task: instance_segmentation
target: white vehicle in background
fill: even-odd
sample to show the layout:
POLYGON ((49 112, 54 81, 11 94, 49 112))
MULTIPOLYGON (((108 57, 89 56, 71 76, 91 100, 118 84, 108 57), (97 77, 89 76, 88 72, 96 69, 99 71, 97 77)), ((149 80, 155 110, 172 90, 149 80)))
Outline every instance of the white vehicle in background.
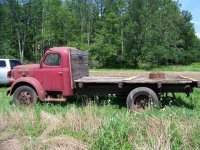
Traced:
POLYGON ((1 85, 9 84, 9 81, 11 77, 11 71, 15 66, 22 65, 20 61, 15 59, 0 59, 0 85, 1 85))

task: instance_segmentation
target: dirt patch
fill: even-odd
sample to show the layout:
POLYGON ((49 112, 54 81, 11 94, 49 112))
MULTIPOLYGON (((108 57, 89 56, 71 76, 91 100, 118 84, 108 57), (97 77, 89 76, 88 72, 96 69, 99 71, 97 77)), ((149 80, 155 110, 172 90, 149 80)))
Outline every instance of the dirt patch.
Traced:
MULTIPOLYGON (((149 72, 150 73, 152 72, 146 71, 128 71, 130 70, 126 71, 121 70, 113 71, 114 70, 108 71, 110 70, 106 71, 103 71, 99 70, 101 71, 90 71, 90 76, 103 76, 120 77, 124 77, 139 76, 137 75, 142 76, 149 76, 149 72)), ((168 77, 173 77, 182 76, 195 79, 198 80, 200 80, 200 72, 183 71, 183 72, 166 71, 162 71, 162 73, 165 73, 165 76, 168 77)))
POLYGON ((22 150, 23 148, 23 146, 20 141, 17 137, 12 137, 14 138, 3 140, 4 141, 0 141, 0 150, 22 150))

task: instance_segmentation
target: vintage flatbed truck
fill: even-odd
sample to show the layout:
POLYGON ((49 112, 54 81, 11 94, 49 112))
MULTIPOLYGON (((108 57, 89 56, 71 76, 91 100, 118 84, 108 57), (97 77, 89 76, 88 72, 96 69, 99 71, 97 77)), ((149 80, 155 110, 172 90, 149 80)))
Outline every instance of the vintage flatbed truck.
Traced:
POLYGON ((88 53, 79 50, 75 48, 67 47, 55 47, 46 51, 42 59, 40 64, 24 65, 18 66, 14 68, 12 72, 11 85, 7 90, 7 94, 13 95, 12 103, 18 103, 24 105, 32 105, 36 104, 37 100, 44 101, 66 101, 67 97, 72 96, 76 94, 81 95, 101 95, 108 94, 127 95, 126 103, 129 110, 134 111, 140 109, 145 109, 151 105, 154 106, 159 106, 159 98, 161 94, 171 92, 182 92, 189 94, 192 92, 194 87, 199 87, 199 81, 197 80, 179 76, 179 77, 170 78, 161 73, 153 73, 148 76, 150 77, 134 76, 129 78, 119 77, 90 77, 88 67, 88 53))

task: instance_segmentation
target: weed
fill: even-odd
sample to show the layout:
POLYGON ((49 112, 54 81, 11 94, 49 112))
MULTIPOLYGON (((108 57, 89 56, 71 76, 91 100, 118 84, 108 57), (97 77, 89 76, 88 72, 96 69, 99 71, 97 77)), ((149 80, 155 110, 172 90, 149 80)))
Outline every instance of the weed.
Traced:
MULTIPOLYGON (((185 94, 176 94, 177 98, 168 104, 171 99, 166 102, 161 109, 149 109, 148 111, 140 113, 129 113, 126 108, 117 104, 118 98, 110 96, 102 98, 111 102, 99 106, 97 102, 87 105, 83 105, 76 103, 77 99, 73 100, 76 102, 68 103, 39 103, 34 107, 28 107, 26 108, 9 104, 9 102, 12 97, 5 95, 5 88, 0 88, 0 148, 7 149, 14 147, 21 149, 49 149, 61 148, 66 149, 89 149, 130 149, 153 149, 198 149, 200 144, 200 132, 199 128, 200 124, 200 105, 199 96, 200 90, 196 88, 190 98, 185 98, 185 94)), ((80 96, 78 101, 82 101, 80 96)), ((124 97, 122 100, 126 100, 124 97)))

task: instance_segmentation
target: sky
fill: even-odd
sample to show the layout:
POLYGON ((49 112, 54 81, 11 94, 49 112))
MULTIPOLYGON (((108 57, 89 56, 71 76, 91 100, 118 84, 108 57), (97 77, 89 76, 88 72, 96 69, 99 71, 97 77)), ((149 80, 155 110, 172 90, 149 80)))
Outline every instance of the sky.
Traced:
POLYGON ((194 25, 197 37, 199 37, 200 39, 200 0, 179 0, 180 4, 182 5, 181 8, 183 10, 188 10, 190 13, 191 11, 191 13, 193 17, 192 22, 194 25))

